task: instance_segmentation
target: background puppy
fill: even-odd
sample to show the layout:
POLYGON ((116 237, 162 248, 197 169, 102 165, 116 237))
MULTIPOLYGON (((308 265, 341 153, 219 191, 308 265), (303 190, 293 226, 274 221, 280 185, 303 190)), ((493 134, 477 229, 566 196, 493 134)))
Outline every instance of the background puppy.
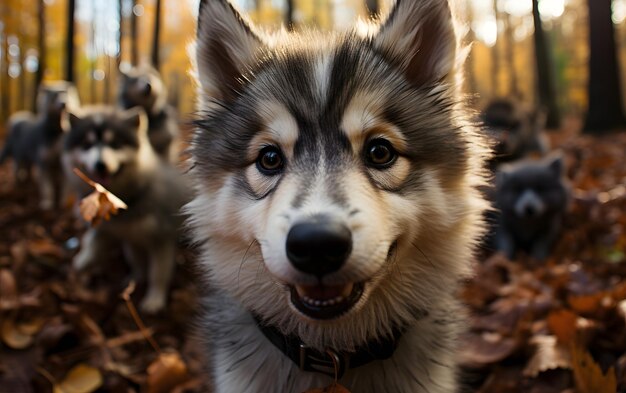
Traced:
POLYGON ((564 175, 563 161, 560 155, 549 157, 540 161, 524 161, 502 166, 496 176, 496 207, 500 211, 496 235, 496 241, 497 249, 505 253, 509 259, 513 259, 518 251, 523 251, 540 260, 547 258, 553 245, 558 238, 561 230, 563 218, 566 213, 570 195, 564 175))
POLYGON ((146 64, 121 73, 122 77, 119 92, 119 105, 126 110, 139 105, 144 109, 148 117, 148 136, 153 148, 158 155, 170 162, 176 162, 178 151, 179 128, 175 109, 167 103, 167 91, 157 70, 146 64))
POLYGON ((265 35, 257 31, 226 0, 202 0, 200 5, 195 58, 200 97, 197 129, 191 146, 191 165, 198 196, 186 208, 200 251, 200 264, 211 291, 207 297, 202 329, 217 392, 298 392, 330 384, 334 380, 333 359, 337 363, 340 382, 354 392, 456 392, 456 340, 463 314, 456 299, 457 282, 469 272, 475 240, 483 234, 482 213, 486 205, 477 187, 484 183, 484 140, 468 121, 458 93, 458 61, 461 56, 449 4, 444 0, 397 1, 379 26, 362 26, 346 33, 322 35, 315 32, 265 35))
POLYGON ((83 181, 71 172, 77 167, 94 180, 100 183, 126 203, 128 209, 88 230, 83 237, 80 252, 74 257, 73 265, 78 271, 95 262, 106 263, 112 249, 122 248, 126 259, 133 269, 136 275, 141 276, 143 264, 148 263, 148 289, 140 307, 147 312, 157 312, 164 308, 175 263, 176 242, 181 221, 179 210, 188 199, 188 189, 180 173, 157 157, 148 140, 147 129, 147 117, 140 107, 125 111, 118 110, 108 107, 85 108, 80 114, 70 113, 69 118, 71 129, 65 140, 63 159, 64 168, 76 191, 83 197, 89 191, 83 181))
POLYGON ((63 132, 62 117, 67 108, 77 108, 79 104, 78 96, 74 86, 66 82, 49 82, 42 86, 38 94, 36 115, 29 112, 19 112, 11 116, 8 123, 8 135, 5 146, 0 154, 0 163, 10 156, 13 160, 15 177, 18 182, 24 182, 30 179, 33 165, 38 169, 37 178, 40 196, 40 207, 46 210, 60 205, 63 192, 63 179, 60 161, 61 146, 63 132))

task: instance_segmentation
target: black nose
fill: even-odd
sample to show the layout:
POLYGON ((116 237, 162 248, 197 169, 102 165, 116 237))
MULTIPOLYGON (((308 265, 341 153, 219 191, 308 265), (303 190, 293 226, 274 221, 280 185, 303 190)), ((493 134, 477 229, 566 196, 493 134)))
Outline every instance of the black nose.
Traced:
POLYGON ((535 216, 537 212, 535 208, 534 207, 529 205, 525 207, 524 212, 526 217, 531 217, 535 216))
POLYGON ((94 168, 97 174, 102 176, 108 174, 108 170, 106 165, 101 161, 97 161, 94 168))
POLYGON ((318 218, 294 225, 290 230, 287 237, 286 246, 287 255, 294 267, 301 271, 321 277, 338 270, 342 267, 352 250, 352 239, 351 232, 344 224, 324 218, 318 218))

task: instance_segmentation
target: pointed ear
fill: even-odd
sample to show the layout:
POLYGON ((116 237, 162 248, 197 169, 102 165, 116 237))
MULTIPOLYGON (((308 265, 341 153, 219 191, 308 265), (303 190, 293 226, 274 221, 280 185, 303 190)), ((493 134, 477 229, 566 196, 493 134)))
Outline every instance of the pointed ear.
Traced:
POLYGON ((67 116, 68 122, 69 122, 69 126, 73 129, 78 127, 82 124, 83 120, 83 119, 73 112, 69 112, 67 116))
POLYGON ((556 153, 549 156, 546 160, 546 164, 556 177, 561 177, 564 171, 564 162, 563 157, 560 153, 556 153))
POLYGON ((263 43, 260 37, 254 32, 252 27, 231 4, 228 0, 201 0, 198 20, 196 53, 195 54, 197 75, 203 93, 213 99, 227 101, 232 99, 236 96, 240 78, 253 63, 256 53, 263 43))
POLYGON ((119 119, 122 124, 130 129, 134 129, 141 133, 146 133, 148 120, 145 111, 142 107, 137 106, 127 110, 123 111, 119 114, 119 119))
POLYGON ((382 23, 378 32, 374 38, 374 44, 390 58, 399 64, 409 81, 416 86, 420 86, 430 83, 435 83, 448 78, 452 83, 455 73, 458 41, 455 31, 453 18, 448 0, 396 0, 389 14, 382 23))

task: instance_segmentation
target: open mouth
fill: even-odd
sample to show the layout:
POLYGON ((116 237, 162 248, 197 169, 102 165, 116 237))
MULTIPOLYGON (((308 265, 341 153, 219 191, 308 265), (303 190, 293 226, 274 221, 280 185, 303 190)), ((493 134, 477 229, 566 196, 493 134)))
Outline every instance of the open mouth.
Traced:
POLYGON ((333 286, 303 286, 297 285, 291 287, 291 300, 294 306, 301 312, 310 318, 324 320, 336 318, 350 310, 359 300, 363 293, 364 283, 349 283, 349 284, 333 286))

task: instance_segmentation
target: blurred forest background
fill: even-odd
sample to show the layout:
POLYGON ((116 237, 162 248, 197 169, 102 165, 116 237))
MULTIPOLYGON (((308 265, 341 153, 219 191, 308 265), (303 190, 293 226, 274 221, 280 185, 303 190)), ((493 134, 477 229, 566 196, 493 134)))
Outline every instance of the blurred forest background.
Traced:
MULTIPOLYGON (((69 80, 76 83, 83 103, 111 103, 115 101, 118 69, 142 62, 151 62, 160 70, 170 93, 170 100, 183 114, 193 111, 194 89, 188 75, 187 45, 193 40, 198 0, 175 1, 171 0, 3 0, 0 6, 0 120, 6 120, 11 113, 23 109, 34 109, 34 93, 41 80, 69 80)), ((606 31, 600 42, 604 54, 614 43, 621 70, 626 62, 626 0, 566 0, 473 0, 458 3, 458 11, 467 22, 466 37, 475 43, 467 65, 466 86, 468 92, 477 93, 476 105, 480 106, 492 96, 513 95, 530 104, 540 104, 550 109, 549 126, 557 126, 559 116, 585 115, 589 101, 590 18, 588 4, 599 10, 593 17, 607 28, 612 17, 615 41, 608 40, 606 31)), ((255 21, 268 26, 286 25, 296 29, 306 26, 316 26, 322 29, 334 29, 350 26, 357 18, 375 14, 388 4, 383 0, 237 0, 238 5, 255 21)), ((607 61, 601 61, 599 74, 609 75, 607 61)), ((603 101, 611 98, 603 91, 603 101)))
MULTIPOLYGON (((500 254, 479 256, 475 276, 464 283, 461 295, 472 316, 459 359, 470 390, 486 393, 626 392, 626 140, 623 93, 626 62, 626 0, 457 0, 457 11, 466 22, 463 33, 474 44, 466 65, 466 89, 476 109, 482 109, 495 97, 512 97, 546 113, 550 145, 563 153, 572 194, 561 236, 549 258, 542 263, 522 258, 510 261, 500 254)), ((84 227, 69 209, 47 212, 39 210, 35 186, 16 186, 8 166, 0 166, 0 392, 91 391, 206 393, 206 362, 189 330, 197 308, 196 271, 189 267, 193 252, 181 253, 166 315, 138 317, 125 284, 127 270, 113 263, 101 273, 80 277, 69 267, 84 227), (68 388, 80 382, 82 389, 68 388)), ((183 123, 190 119, 195 100, 187 50, 194 37, 199 0, 0 0, 0 145, 4 145, 6 120, 19 109, 34 110, 38 87, 43 81, 70 80, 77 86, 82 104, 117 102, 120 71, 147 62, 159 70, 167 88, 169 103, 177 108, 183 123)), ((271 27, 341 29, 388 8, 388 0, 232 0, 256 22, 271 27)))

